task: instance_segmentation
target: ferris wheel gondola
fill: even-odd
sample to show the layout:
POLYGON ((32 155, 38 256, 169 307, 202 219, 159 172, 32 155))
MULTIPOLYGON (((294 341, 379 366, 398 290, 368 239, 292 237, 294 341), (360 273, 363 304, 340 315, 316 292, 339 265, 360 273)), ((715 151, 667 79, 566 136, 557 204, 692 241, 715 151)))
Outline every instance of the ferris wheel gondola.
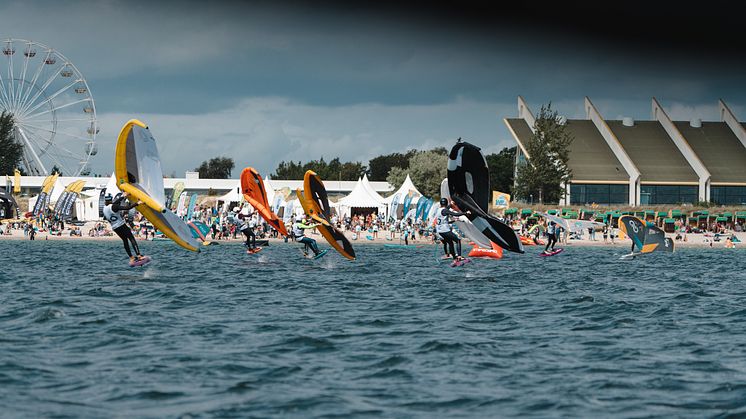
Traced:
POLYGON ((38 42, 11 38, 0 42, 2 46, 2 57, 6 60, 0 67, 0 110, 12 114, 14 122, 13 134, 15 141, 23 145, 22 164, 26 172, 33 175, 47 175, 56 167, 66 176, 75 176, 88 173, 89 159, 97 153, 96 139, 99 129, 97 124, 95 103, 86 80, 74 64, 59 52, 38 42))

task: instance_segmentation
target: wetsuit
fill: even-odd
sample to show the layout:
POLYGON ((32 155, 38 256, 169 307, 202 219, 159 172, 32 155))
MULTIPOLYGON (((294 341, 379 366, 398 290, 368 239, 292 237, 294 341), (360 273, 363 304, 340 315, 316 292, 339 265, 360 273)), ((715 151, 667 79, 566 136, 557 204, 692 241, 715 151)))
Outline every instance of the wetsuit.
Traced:
POLYGON ((554 251, 554 247, 557 241, 557 234, 556 232, 557 228, 554 224, 550 223, 547 227, 547 243, 545 248, 545 252, 548 252, 551 245, 551 250, 554 251))
POLYGON ((136 255, 139 257, 143 256, 140 253, 139 248, 130 228, 126 225, 125 218, 119 213, 122 211, 128 211, 136 206, 138 204, 122 205, 121 203, 125 198, 121 196, 110 204, 104 207, 103 213, 106 220, 110 223, 113 230, 122 240, 127 254, 131 259, 133 256, 130 247, 130 243, 131 243, 136 255))
POLYGON ((239 228, 240 231, 246 236, 246 240, 245 245, 250 249, 254 249, 256 246, 256 235, 254 231, 255 223, 252 217, 247 220, 245 218, 239 228))
POLYGON ((456 234, 451 231, 451 223, 448 217, 459 217, 466 214, 453 211, 448 208, 442 207, 436 215, 436 233, 441 237, 446 255, 450 254, 455 258, 461 258, 461 240, 456 234))
POLYGON ((319 250, 315 240, 307 237, 305 237, 305 230, 310 229, 316 226, 312 224, 306 224, 301 220, 293 224, 292 232, 294 237, 297 242, 304 244, 304 253, 306 253, 309 246, 316 256, 319 254, 319 250))

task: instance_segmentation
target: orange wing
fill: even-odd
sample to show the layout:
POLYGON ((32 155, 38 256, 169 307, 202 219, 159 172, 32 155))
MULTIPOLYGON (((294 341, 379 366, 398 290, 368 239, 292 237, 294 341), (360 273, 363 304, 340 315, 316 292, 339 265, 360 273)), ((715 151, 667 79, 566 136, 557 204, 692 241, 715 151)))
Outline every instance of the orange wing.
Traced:
POLYGON ((242 194, 247 201, 257 210, 264 220, 281 234, 287 236, 288 234, 284 223, 271 211, 266 194, 263 181, 259 173, 251 167, 247 167, 242 172, 240 177, 242 194))

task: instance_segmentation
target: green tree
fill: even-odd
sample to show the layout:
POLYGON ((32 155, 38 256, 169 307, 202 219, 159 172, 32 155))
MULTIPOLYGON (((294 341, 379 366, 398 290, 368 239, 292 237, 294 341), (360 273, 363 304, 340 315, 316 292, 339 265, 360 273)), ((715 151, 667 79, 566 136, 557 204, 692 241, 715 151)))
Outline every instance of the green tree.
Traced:
POLYGON ((447 153, 437 150, 426 151, 418 153, 411 158, 409 170, 411 179, 420 192, 428 197, 439 196, 441 182, 447 175, 447 153))
POLYGON ((297 164, 292 161, 287 162, 281 161, 275 171, 271 176, 271 179, 302 179, 304 175, 303 165, 299 160, 297 164))
POLYGON ((417 153, 417 150, 410 150, 405 153, 394 153, 386 155, 381 155, 369 160, 368 165, 368 175, 370 180, 375 181, 381 181, 386 180, 391 169, 395 167, 406 169, 409 167, 409 161, 412 156, 417 153))
POLYGON ((490 185, 492 190, 508 193, 512 194, 513 190, 516 147, 506 148, 497 153, 489 154, 485 156, 490 172, 490 185))
POLYGON ((394 167, 389 170, 389 172, 386 181, 396 189, 402 185, 408 174, 408 168, 394 167))
POLYGON ((0 116, 0 175, 13 175, 16 168, 18 168, 22 159, 23 145, 15 141, 13 134, 14 121, 12 114, 4 112, 0 116))
POLYGON ((449 151, 447 148, 443 147, 436 147, 429 151, 431 151, 437 154, 448 156, 449 152, 449 151))
POLYGON ((200 178, 209 179, 227 179, 231 177, 231 172, 235 165, 232 158, 224 157, 216 157, 204 162, 196 169, 199 173, 200 178))
POLYGON ((574 138, 568 131, 557 112, 552 110, 550 104, 542 107, 535 121, 535 131, 525 145, 529 160, 518 167, 517 173, 515 194, 521 199, 528 200, 531 196, 540 203, 556 203, 566 194, 561 184, 566 184, 570 181, 572 174, 567 164, 569 157, 569 148, 574 138))
POLYGON ((356 180, 360 178, 367 173, 366 167, 360 162, 345 162, 341 167, 340 171, 342 180, 356 180))
POLYGON ((348 162, 342 163, 339 158, 335 158, 327 163, 322 156, 319 160, 312 160, 304 164, 300 160, 296 163, 292 161, 288 162, 282 161, 271 176, 272 179, 302 179, 306 171, 311 170, 318 174, 322 179, 337 180, 349 180, 354 181, 363 176, 366 172, 366 167, 360 162, 348 162))
POLYGON ((434 197, 439 195, 441 181, 447 176, 447 155, 438 149, 418 152, 410 158, 408 167, 407 169, 395 167, 389 171, 389 175, 386 180, 396 188, 402 184, 408 173, 416 188, 423 194, 427 196, 434 197))

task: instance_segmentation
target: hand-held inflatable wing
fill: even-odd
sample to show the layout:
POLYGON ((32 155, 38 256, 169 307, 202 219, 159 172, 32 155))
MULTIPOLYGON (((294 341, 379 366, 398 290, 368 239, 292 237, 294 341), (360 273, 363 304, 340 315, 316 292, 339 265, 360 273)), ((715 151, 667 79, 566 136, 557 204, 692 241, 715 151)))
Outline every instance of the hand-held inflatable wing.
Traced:
POLYGON ((115 154, 115 173, 119 189, 129 193, 134 199, 144 202, 136 208, 141 213, 157 228, 179 245, 189 250, 199 252, 199 242, 193 238, 188 226, 165 206, 165 196, 161 164, 155 140, 145 124, 137 120, 130 120, 123 127, 118 137, 115 154))
MULTIPOLYGON (((491 240, 472 224, 468 217, 459 217, 459 219, 453 221, 456 225, 464 234, 468 238, 480 247, 486 249, 492 248, 492 244, 491 240)), ((441 183, 441 196, 450 200, 450 194, 448 186, 448 179, 444 179, 441 183)))
POLYGON ((329 220, 331 211, 330 210, 327 193, 321 179, 315 172, 308 170, 304 176, 304 196, 312 205, 309 206, 310 210, 307 214, 316 221, 326 226, 330 226, 329 220))
POLYGON ((449 152, 448 169, 448 188, 452 199, 462 212, 468 211, 472 213, 467 216, 472 223, 484 236, 504 249, 519 253, 525 253, 519 237, 511 227, 488 214, 489 197, 490 193, 489 176, 489 171, 486 161, 479 148, 469 143, 459 141, 449 152))
POLYGON ((554 222, 555 224, 569 233, 571 227, 567 219, 546 213, 541 212, 537 212, 537 214, 544 218, 548 221, 554 222))
POLYGON ((355 252, 350 242, 342 233, 329 223, 330 213, 330 209, 325 188, 322 181, 315 172, 310 170, 305 173, 304 180, 304 192, 299 194, 298 198, 305 212, 320 224, 317 228, 330 245, 342 255, 348 259, 353 260, 356 258, 355 252))
POLYGON ((644 221, 634 216, 628 215, 622 215, 619 219, 619 228, 633 241, 634 245, 642 254, 649 253, 656 251, 661 251, 674 252, 674 243, 670 238, 666 238, 664 232, 652 223, 644 221))
POLYGON ((284 236, 288 235, 285 225, 271 209, 269 205, 263 180, 257 171, 251 167, 247 167, 242 171, 240 179, 242 193, 247 202, 249 202, 255 210, 257 210, 264 220, 277 231, 284 236))

